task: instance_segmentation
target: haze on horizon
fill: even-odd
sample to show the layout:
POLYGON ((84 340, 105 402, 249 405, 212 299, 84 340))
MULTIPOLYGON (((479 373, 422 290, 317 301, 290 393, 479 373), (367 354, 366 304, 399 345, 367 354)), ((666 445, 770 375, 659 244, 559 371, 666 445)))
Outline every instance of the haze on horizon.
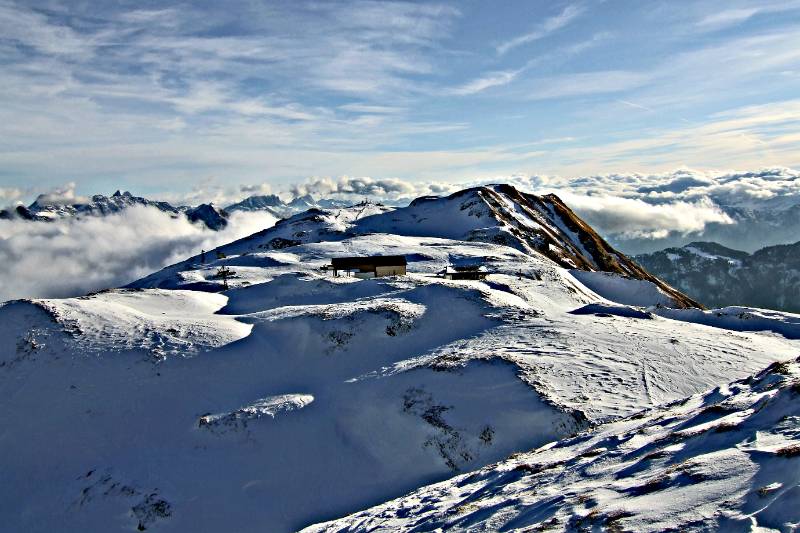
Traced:
POLYGON ((231 199, 236 194, 284 190, 308 180, 341 180, 343 176, 416 184, 405 191, 446 190, 454 184, 510 176, 558 175, 566 178, 635 172, 673 177, 672 171, 686 166, 700 171, 800 166, 800 47, 800 1, 718 2, 482 2, 225 2, 140 2, 0 1, 0 139, 0 204, 29 200, 33 194, 75 182, 77 194, 110 193, 119 188, 154 197, 191 202, 231 199))

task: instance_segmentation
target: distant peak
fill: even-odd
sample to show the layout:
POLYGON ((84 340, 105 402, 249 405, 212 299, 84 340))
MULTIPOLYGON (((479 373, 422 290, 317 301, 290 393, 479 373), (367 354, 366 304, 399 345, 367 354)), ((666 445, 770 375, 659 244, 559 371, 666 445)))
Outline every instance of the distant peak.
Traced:
POLYGON ((45 194, 39 194, 29 207, 32 207, 46 205, 47 195, 45 194))
POLYGON ((306 194, 306 195, 296 197, 292 200, 293 204, 294 202, 298 202, 315 203, 315 201, 314 197, 310 194, 306 194))

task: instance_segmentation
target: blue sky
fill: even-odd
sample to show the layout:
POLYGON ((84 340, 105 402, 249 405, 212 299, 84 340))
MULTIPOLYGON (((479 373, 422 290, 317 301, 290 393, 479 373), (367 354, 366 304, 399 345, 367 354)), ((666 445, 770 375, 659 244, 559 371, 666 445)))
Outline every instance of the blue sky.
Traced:
POLYGON ((285 190, 293 183, 351 176, 413 184, 405 190, 510 176, 557 175, 566 178, 615 173, 666 173, 682 167, 725 170, 800 165, 800 1, 724 2, 635 1, 371 2, 184 2, 19 2, 0 0, 0 204, 74 181, 78 193, 111 192, 118 187, 165 199, 222 200, 252 192, 285 190))

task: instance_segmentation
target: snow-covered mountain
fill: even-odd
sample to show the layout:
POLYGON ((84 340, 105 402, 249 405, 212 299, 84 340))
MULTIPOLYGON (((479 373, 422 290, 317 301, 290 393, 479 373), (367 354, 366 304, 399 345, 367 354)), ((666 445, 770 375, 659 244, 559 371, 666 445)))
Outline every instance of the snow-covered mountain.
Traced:
POLYGON ((670 248, 657 252, 637 256, 633 258, 650 272, 703 303, 710 306, 744 305, 796 312, 800 312, 800 243, 765 247, 752 254, 728 248, 713 242, 694 242, 680 248, 670 248))
POLYGON ((333 209, 346 207, 352 204, 352 202, 334 199, 315 199, 310 195, 299 196, 286 203, 276 195, 254 195, 231 205, 225 208, 226 212, 243 211, 265 211, 279 218, 286 218, 313 208, 328 209, 333 209))
POLYGON ((253 195, 239 202, 232 204, 224 209, 229 212, 242 211, 250 212, 255 211, 266 211, 278 218, 285 218, 287 205, 276 195, 253 195))
POLYGON ((47 195, 41 195, 29 206, 18 206, 13 209, 0 211, 0 219, 19 219, 40 222, 47 222, 77 216, 103 216, 120 212, 133 206, 143 206, 152 207, 176 217, 185 216, 192 222, 202 221, 209 229, 218 230, 226 226, 228 213, 209 204, 192 207, 185 206, 175 207, 166 202, 150 200, 146 198, 135 196, 128 192, 117 191, 110 196, 98 195, 93 195, 89 201, 72 203, 55 203, 48 201, 47 195))
MULTIPOLYGON (((339 241, 357 235, 376 233, 421 237, 425 236, 468 241, 477 241, 509 246, 525 253, 543 255, 562 267, 585 271, 608 272, 648 282, 673 305, 689 308, 698 304, 653 276, 611 246, 573 212, 555 195, 538 196, 521 192, 508 184, 467 189, 445 197, 423 197, 415 200, 406 208, 392 208, 380 204, 362 203, 350 207, 330 210, 313 209, 278 222, 274 227, 222 248, 222 252, 229 255, 279 249, 317 241, 339 241)), ((195 257, 132 285, 132 287, 198 287, 196 274, 187 277, 179 274, 183 268, 190 268, 199 259, 195 257)), ((603 278, 594 275, 595 283, 601 283, 603 278)))
MULTIPOLYGON (((332 210, 313 209, 251 236, 164 269, 123 289, 110 290, 80 298, 13 301, 0 305, 0 413, 3 424, 0 455, 15 459, 3 463, 0 515, 8 531, 289 531, 353 513, 454 475, 492 465, 521 450, 529 450, 745 377, 773 362, 795 358, 800 348, 800 315, 739 308, 707 311, 691 307, 691 300, 656 280, 608 245, 554 196, 524 195, 506 185, 469 189, 446 198, 423 198, 400 210, 368 203, 332 210), (335 277, 320 268, 338 255, 406 255, 409 275, 374 279, 335 277), (436 275, 448 262, 482 263, 490 273, 485 281, 453 281, 436 275)), ((576 490, 596 472, 587 468, 562 489, 576 490)), ((590 433, 570 442, 579 445, 600 434, 590 433)), ((409 507, 408 519, 427 510, 409 507)))

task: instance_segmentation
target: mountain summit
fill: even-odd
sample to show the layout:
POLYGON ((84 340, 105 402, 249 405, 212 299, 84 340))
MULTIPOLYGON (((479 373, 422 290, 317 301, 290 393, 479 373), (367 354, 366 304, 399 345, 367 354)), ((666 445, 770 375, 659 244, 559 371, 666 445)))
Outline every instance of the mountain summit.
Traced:
MULTIPOLYGON (((228 255, 254 252, 265 249, 282 249, 302 244, 324 241, 342 241, 352 236, 378 233, 417 237, 431 237, 493 244, 512 247, 523 253, 543 256, 564 268, 590 272, 604 272, 653 284, 651 289, 664 295, 663 303, 673 307, 702 307, 698 303, 650 274, 609 244, 555 195, 540 196, 524 193, 509 185, 494 185, 467 189, 445 197, 420 197, 401 209, 365 202, 344 208, 326 209, 314 208, 279 222, 273 227, 221 248, 222 252, 228 255)), ((170 280, 168 272, 176 273, 198 259, 193 257, 189 262, 171 267, 131 286, 180 287, 197 276, 180 276, 170 280)), ((309 198, 301 198, 300 202, 308 202, 309 198)))

